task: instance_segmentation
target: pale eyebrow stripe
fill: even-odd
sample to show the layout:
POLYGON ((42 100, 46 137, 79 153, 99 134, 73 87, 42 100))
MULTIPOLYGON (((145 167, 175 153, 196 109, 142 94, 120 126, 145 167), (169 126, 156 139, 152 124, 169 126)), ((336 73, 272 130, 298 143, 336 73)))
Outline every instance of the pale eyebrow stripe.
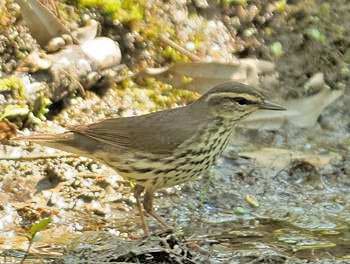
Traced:
POLYGON ((220 93, 215 93, 211 94, 207 97, 205 101, 208 101, 212 99, 212 98, 219 97, 228 97, 230 98, 241 97, 252 101, 256 101, 255 97, 251 95, 247 94, 240 94, 228 92, 222 92, 220 93))

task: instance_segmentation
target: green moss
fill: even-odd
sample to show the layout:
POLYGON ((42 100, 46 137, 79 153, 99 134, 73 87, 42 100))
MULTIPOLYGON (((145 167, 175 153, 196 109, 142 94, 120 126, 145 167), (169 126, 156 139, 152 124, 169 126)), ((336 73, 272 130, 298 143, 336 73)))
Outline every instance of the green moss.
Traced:
POLYGON ((166 48, 162 50, 161 55, 165 58, 173 62, 181 62, 188 61, 188 58, 184 55, 179 52, 173 48, 169 46, 166 47, 166 48))
POLYGON ((323 44, 325 44, 327 39, 326 36, 318 29, 313 27, 311 28, 307 28, 305 32, 308 37, 315 41, 319 42, 323 44))
POLYGON ((144 16, 144 4, 145 4, 143 0, 139 1, 133 0, 78 0, 79 6, 83 7, 92 8, 98 8, 102 10, 106 15, 110 16, 113 20, 117 20, 123 23, 126 22, 133 22, 142 20, 144 16))
POLYGON ((24 96, 24 85, 21 79, 13 76, 12 77, 0 79, 0 92, 4 92, 7 91, 11 92, 14 97, 22 99, 24 96))
POLYGON ((16 103, 7 105, 0 107, 0 120, 10 117, 29 117, 30 119, 35 118, 42 120, 46 120, 46 117, 45 117, 49 110, 48 108, 52 102, 47 97, 41 96, 37 97, 33 105, 27 102, 24 94, 25 88, 23 83, 21 79, 12 76, 12 77, 0 79, 0 92, 4 92, 11 93, 12 98, 16 99, 16 103))
POLYGON ((144 82, 141 87, 132 81, 124 81, 117 86, 118 95, 121 99, 125 96, 131 96, 133 99, 133 108, 139 109, 143 110, 147 104, 146 110, 156 111, 169 108, 172 108, 176 106, 188 104, 188 103, 197 99, 199 95, 191 91, 178 89, 174 89, 171 85, 167 84, 150 77, 144 79, 144 82))
POLYGON ((29 109, 27 105, 21 104, 10 104, 3 108, 0 114, 0 120, 2 120, 5 118, 11 117, 26 116, 29 114, 29 109))
POLYGON ((177 36, 175 30, 168 25, 163 21, 160 20, 156 17, 149 17, 147 20, 147 25, 139 29, 139 33, 147 39, 159 42, 159 37, 163 34, 167 33, 169 34, 171 39, 175 39, 173 38, 177 36))
POLYGON ((283 55, 284 51, 283 52, 283 47, 281 43, 277 41, 277 42, 272 43, 270 46, 271 53, 276 57, 279 57, 283 55))
POLYGON ((279 0, 281 1, 277 1, 275 5, 276 5, 276 10, 281 13, 283 13, 286 9, 287 5, 287 1, 285 0, 279 0))
POLYGON ((43 121, 46 120, 46 115, 49 111, 49 107, 52 103, 50 99, 46 97, 42 96, 41 96, 37 98, 34 104, 34 108, 33 112, 35 116, 36 117, 43 121))
POLYGON ((122 81, 119 86, 124 89, 131 88, 135 88, 136 84, 132 81, 134 80, 128 79, 126 79, 122 81))
POLYGON ((174 89, 171 85, 165 84, 159 81, 154 78, 146 78, 146 84, 149 89, 147 89, 149 98, 152 100, 155 105, 155 110, 160 110, 166 108, 171 108, 177 105, 184 105, 198 98, 198 94, 191 91, 179 89, 174 89))
POLYGON ((221 0, 221 3, 224 5, 239 5, 246 6, 248 2, 248 0, 221 0))
POLYGON ((192 40, 195 46, 195 49, 198 49, 201 45, 203 41, 204 38, 205 40, 205 37, 202 32, 197 32, 192 38, 192 40))

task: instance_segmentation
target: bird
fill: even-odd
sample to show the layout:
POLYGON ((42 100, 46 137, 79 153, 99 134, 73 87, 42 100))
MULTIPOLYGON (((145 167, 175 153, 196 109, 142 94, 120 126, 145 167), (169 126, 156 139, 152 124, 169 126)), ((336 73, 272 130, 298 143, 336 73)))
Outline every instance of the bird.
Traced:
POLYGON ((215 86, 202 95, 198 99, 187 105, 137 116, 112 118, 106 119, 95 123, 70 127, 66 132, 54 134, 37 134, 14 138, 18 140, 26 140, 57 149, 98 160, 115 170, 125 179, 134 183, 134 194, 142 228, 146 237, 149 235, 149 229, 144 214, 154 217, 165 230, 169 228, 165 221, 154 211, 153 204, 154 193, 160 189, 170 187, 196 179, 207 172, 221 154, 228 144, 235 125, 252 113, 260 109, 277 110, 285 110, 284 106, 268 101, 264 95, 253 87, 240 83, 229 81, 215 86), (143 193, 143 204, 141 199, 143 193))

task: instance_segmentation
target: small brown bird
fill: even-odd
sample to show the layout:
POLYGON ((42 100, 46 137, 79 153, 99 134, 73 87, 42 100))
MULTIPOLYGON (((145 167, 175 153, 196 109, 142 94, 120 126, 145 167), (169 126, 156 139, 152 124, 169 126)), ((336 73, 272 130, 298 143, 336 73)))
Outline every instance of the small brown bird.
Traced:
POLYGON ((31 141, 54 148, 99 160, 114 169, 124 178, 136 183, 135 195, 145 235, 149 232, 145 220, 140 199, 141 193, 145 191, 143 203, 143 207, 147 214, 153 217, 164 227, 169 228, 165 223, 153 210, 153 195, 156 190, 180 184, 196 178, 209 170, 228 143, 235 124, 251 113, 259 109, 284 110, 281 106, 267 101, 264 96, 251 87, 235 82, 227 82, 214 87, 197 100, 186 106, 138 116, 107 119, 97 123, 70 128, 67 132, 59 134, 43 134, 17 138, 17 139, 31 141))

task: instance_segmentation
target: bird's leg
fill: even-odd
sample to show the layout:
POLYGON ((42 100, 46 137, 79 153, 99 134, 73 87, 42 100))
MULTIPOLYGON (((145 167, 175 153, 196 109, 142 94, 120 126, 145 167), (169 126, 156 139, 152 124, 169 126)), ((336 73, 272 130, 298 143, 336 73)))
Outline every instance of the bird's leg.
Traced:
POLYGON ((136 185, 134 189, 134 196, 136 200, 137 206, 138 211, 139 211, 141 223, 142 228, 145 236, 149 236, 149 230, 147 224, 145 220, 145 218, 142 206, 140 199, 140 196, 143 191, 144 191, 144 187, 140 185, 136 185))
POLYGON ((161 225, 162 229, 166 230, 173 229, 173 228, 166 224, 164 220, 158 215, 154 212, 153 205, 154 192, 149 190, 146 190, 144 197, 143 206, 148 215, 152 216, 157 222, 161 225))

